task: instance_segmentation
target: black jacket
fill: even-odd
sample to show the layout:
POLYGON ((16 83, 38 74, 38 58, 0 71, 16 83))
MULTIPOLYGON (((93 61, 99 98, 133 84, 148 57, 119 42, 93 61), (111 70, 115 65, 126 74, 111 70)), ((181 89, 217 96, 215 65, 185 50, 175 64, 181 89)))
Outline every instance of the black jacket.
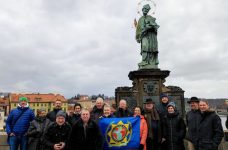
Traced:
POLYGON ((222 139, 224 135, 220 117, 213 111, 209 111, 202 113, 200 119, 198 131, 198 150, 218 150, 218 146, 221 142, 222 139))
POLYGON ((91 116, 90 118, 95 121, 98 122, 99 118, 103 115, 103 107, 102 109, 98 109, 96 106, 96 105, 92 108, 94 109, 90 112, 91 116))
POLYGON ((165 117, 164 115, 163 122, 163 138, 167 139, 166 140, 164 145, 166 145, 166 150, 184 150, 184 143, 183 141, 185 137, 186 131, 186 126, 183 119, 180 116, 179 118, 179 113, 175 112, 174 114, 170 114, 168 113, 165 117))
POLYGON ((81 115, 82 114, 73 114, 72 116, 68 116, 68 123, 72 126, 80 119, 81 115))
POLYGON ((54 144, 61 143, 59 142, 64 142, 66 145, 64 149, 65 150, 67 146, 67 142, 70 134, 71 128, 71 127, 68 123, 64 123, 64 124, 60 126, 55 122, 51 124, 47 130, 48 131, 44 134, 44 138, 43 142, 45 146, 45 150, 53 150, 54 146, 54 144))
POLYGON ((193 110, 189 111, 186 115, 186 121, 188 130, 186 135, 186 139, 192 142, 195 146, 197 145, 198 137, 198 130, 200 117, 201 115, 199 110, 193 110))
POLYGON ((168 111, 167 110, 167 106, 169 102, 165 103, 160 103, 156 108, 159 114, 161 120, 163 120, 163 118, 167 115, 168 111))
POLYGON ((133 115, 133 113, 129 110, 128 109, 124 110, 122 108, 118 108, 118 109, 114 114, 114 116, 118 117, 116 118, 128 117, 132 117, 133 115))
POLYGON ((47 117, 47 118, 53 122, 57 121, 56 120, 56 115, 58 112, 59 111, 62 109, 55 109, 54 107, 53 111, 48 112, 47 117))
POLYGON ((90 119, 86 128, 86 130, 84 130, 82 118, 81 120, 80 118, 72 128, 72 131, 70 135, 69 142, 68 150, 102 150, 103 146, 103 137, 99 128, 99 127, 96 122, 90 119))
POLYGON ((49 126, 50 126, 51 122, 50 120, 44 117, 43 118, 39 117, 36 117, 35 120, 33 120, 30 124, 27 134, 28 138, 28 150, 43 150, 43 144, 42 146, 43 136, 44 134, 49 126))

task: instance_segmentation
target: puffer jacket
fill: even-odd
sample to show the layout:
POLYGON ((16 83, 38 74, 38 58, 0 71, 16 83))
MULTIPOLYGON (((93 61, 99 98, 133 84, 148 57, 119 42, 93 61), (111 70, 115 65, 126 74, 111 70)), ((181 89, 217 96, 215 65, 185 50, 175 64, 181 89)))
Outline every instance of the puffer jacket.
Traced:
POLYGON ((221 142, 224 135, 220 117, 214 112, 214 111, 211 110, 201 113, 201 116, 198 131, 198 150, 218 150, 218 146, 221 142))
POLYGON ((184 150, 184 142, 183 142, 186 132, 186 126, 183 119, 180 117, 178 112, 176 112, 172 114, 168 113, 163 119, 163 138, 167 139, 166 140, 164 144, 162 145, 166 145, 166 150, 184 150))
POLYGON ((10 133, 14 133, 16 136, 25 135, 29 127, 31 121, 33 121, 35 117, 33 112, 28 106, 23 108, 22 108, 19 104, 17 108, 12 110, 9 115, 6 122, 6 131, 9 136, 10 133), (24 112, 23 113, 17 121, 15 124, 15 122, 18 117, 22 112, 24 112))
MULTIPOLYGON (((142 115, 139 116, 141 120, 140 121, 140 145, 141 143, 144 147, 143 148, 143 150, 146 150, 147 149, 146 144, 146 142, 148 131, 147 123, 144 116, 142 115)), ((138 117, 136 116, 134 115, 134 117, 138 117)))
POLYGON ((43 150, 43 145, 42 143, 44 134, 49 126, 50 126, 51 122, 50 120, 45 117, 36 117, 35 120, 32 121, 30 125, 27 133, 28 139, 28 150, 43 150))

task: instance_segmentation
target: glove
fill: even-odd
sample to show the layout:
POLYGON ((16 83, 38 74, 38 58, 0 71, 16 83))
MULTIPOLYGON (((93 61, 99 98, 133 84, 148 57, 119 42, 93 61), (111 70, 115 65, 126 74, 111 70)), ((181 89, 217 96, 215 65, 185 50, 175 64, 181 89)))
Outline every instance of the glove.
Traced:
POLYGON ((140 143, 139 150, 143 150, 144 146, 145 145, 141 144, 140 143))

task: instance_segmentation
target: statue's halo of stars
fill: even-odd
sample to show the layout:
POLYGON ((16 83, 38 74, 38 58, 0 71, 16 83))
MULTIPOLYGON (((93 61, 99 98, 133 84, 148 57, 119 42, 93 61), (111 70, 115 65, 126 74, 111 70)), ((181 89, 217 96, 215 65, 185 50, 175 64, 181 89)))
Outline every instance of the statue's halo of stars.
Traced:
POLYGON ((148 11, 148 15, 154 16, 153 15, 155 14, 156 8, 156 3, 154 1, 150 0, 144 0, 140 1, 137 5, 137 14, 139 17, 143 16, 142 9, 144 5, 149 4, 151 8, 149 12, 148 11))

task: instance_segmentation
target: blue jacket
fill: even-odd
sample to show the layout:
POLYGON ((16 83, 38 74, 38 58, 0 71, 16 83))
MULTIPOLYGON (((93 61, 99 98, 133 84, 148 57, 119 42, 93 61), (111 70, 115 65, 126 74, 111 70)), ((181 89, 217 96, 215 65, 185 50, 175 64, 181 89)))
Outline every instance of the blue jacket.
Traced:
POLYGON ((34 120, 35 116, 33 112, 29 107, 25 107, 23 108, 19 106, 17 108, 12 110, 9 115, 6 122, 6 130, 7 134, 14 133, 16 135, 24 135, 27 131, 29 127, 31 121, 34 120), (24 112, 21 116, 17 121, 15 125, 15 122, 16 120, 21 113, 23 110, 24 112))

